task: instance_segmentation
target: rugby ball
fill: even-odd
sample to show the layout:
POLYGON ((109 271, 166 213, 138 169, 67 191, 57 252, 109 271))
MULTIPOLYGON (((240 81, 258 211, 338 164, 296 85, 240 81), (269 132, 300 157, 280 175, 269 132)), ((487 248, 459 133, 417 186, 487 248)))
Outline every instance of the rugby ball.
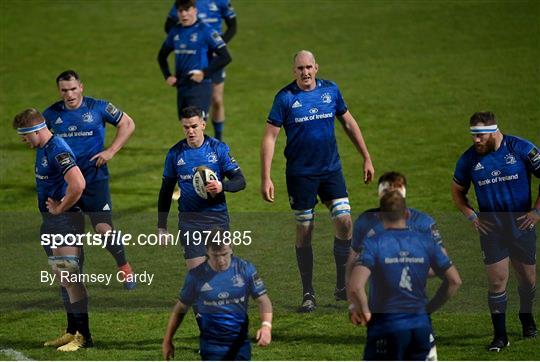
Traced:
POLYGON ((204 199, 212 198, 211 194, 206 191, 206 185, 208 181, 213 180, 218 181, 217 175, 214 171, 209 168, 205 166, 200 166, 196 168, 196 169, 192 179, 193 187, 198 196, 204 199))

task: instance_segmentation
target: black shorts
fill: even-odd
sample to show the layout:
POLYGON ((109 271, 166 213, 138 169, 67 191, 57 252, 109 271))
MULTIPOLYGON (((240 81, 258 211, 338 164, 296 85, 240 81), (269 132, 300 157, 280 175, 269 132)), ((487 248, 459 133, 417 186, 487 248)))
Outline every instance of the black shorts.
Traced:
POLYGON ((317 203, 317 195, 323 203, 331 200, 348 197, 345 180, 342 171, 338 170, 321 176, 292 176, 286 175, 286 179, 290 205, 293 210, 305 210, 313 208, 317 203))
POLYGON ((431 332, 431 327, 427 327, 416 328, 397 331, 393 331, 374 336, 368 334, 364 354, 364 360, 385 360, 389 361, 396 360, 426 360, 431 348, 430 336, 431 332))
POLYGON ((221 68, 212 73, 210 76, 211 79, 213 84, 220 84, 224 82, 226 77, 226 73, 225 68, 224 66, 223 68, 221 68))
MULTIPOLYGON (((57 234, 62 236, 69 235, 73 235, 84 234, 84 214, 76 209, 71 211, 63 213, 59 215, 54 215, 47 213, 42 213, 42 223, 40 229, 40 240, 43 240, 43 234, 53 235, 57 234)), ((47 244, 40 242, 47 256, 51 256, 53 255, 51 243, 47 244)), ((69 246, 73 246, 73 244, 55 244, 56 247, 69 246)))

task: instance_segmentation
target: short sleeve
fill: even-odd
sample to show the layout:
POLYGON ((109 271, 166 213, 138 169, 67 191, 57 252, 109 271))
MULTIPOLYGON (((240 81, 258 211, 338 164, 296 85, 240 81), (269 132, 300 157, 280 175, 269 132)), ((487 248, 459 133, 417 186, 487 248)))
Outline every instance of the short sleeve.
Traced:
POLYGON ((452 262, 448 256, 443 252, 442 245, 433 243, 431 243, 430 248, 430 265, 437 275, 442 275, 451 265, 452 267, 452 262))
POLYGON ((175 162, 176 158, 175 156, 175 152, 171 149, 168 153, 165 160, 164 166, 163 177, 178 179, 178 175, 176 166, 175 162))
POLYGON ((173 48, 174 50, 174 37, 175 35, 174 28, 175 30, 174 26, 169 32, 167 35, 167 36, 164 41, 163 46, 172 50, 173 48))
POLYGON ((218 49, 222 47, 227 46, 226 45, 220 34, 216 31, 214 30, 210 30, 210 28, 208 28, 208 32, 207 41, 209 49, 212 50, 218 49))
POLYGON ((66 149, 64 149, 57 152, 54 156, 54 161, 56 165, 61 171, 64 176, 71 168, 72 168, 78 165, 76 165, 75 157, 73 153, 66 149))
POLYGON ((369 231, 368 220, 368 212, 363 212, 354 223, 352 240, 351 247, 355 252, 359 253, 361 250, 363 242, 369 231))
POLYGON ((370 238, 365 239, 363 244, 363 248, 361 248, 360 252, 356 260, 355 265, 362 265, 373 271, 375 267, 376 262, 375 247, 375 242, 374 238, 370 237, 370 238))
POLYGON ((526 165, 527 169, 537 177, 540 178, 540 151, 538 147, 531 142, 522 139, 520 143, 519 151, 520 157, 526 165))
POLYGON ((268 122, 274 126, 281 127, 288 116, 288 109, 286 105, 286 96, 284 92, 280 92, 275 96, 273 104, 268 117, 268 122))
POLYGON ((122 117, 123 112, 110 102, 102 100, 97 101, 97 107, 100 114, 105 122, 109 123, 115 126, 117 126, 122 117))
POLYGON ((254 265, 248 262, 246 269, 246 276, 249 283, 249 293, 254 300, 265 294, 267 294, 267 290, 264 283, 262 279, 258 273, 254 265))
POLYGON ((337 85, 336 86, 336 99, 335 103, 336 109, 335 107, 335 112, 337 116, 340 116, 346 113, 348 109, 346 104, 337 85))
POLYGON ((468 188, 470 184, 471 180, 470 170, 469 163, 469 157, 467 157, 467 152, 461 156, 456 165, 454 173, 453 180, 458 184, 463 187, 468 188))
POLYGON ((237 162, 234 157, 232 157, 230 153, 230 149, 227 144, 221 143, 223 144, 220 144, 218 152, 219 156, 220 168, 221 169, 223 173, 228 173, 227 172, 239 169, 239 166, 237 162))
POLYGON ((196 290, 197 290, 196 285, 196 278, 191 274, 193 273, 188 273, 185 278, 184 284, 179 294, 178 298, 184 305, 189 306, 193 305, 195 303, 198 296, 196 290))
POLYGON ((220 2, 220 13, 222 18, 232 18, 236 17, 236 14, 234 9, 230 1, 226 0, 220 2))

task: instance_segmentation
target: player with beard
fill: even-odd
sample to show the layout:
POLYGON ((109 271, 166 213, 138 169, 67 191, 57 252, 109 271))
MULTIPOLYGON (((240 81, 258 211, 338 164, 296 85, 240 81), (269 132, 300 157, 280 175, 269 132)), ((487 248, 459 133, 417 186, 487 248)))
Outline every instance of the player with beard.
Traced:
POLYGON ((511 262, 516 273, 520 303, 519 317, 522 325, 522 331, 525 338, 537 337, 537 330, 532 312, 536 281, 536 241, 535 226, 540 220, 540 194, 531 209, 531 173, 540 179, 540 153, 537 147, 529 141, 518 137, 502 134, 498 127, 495 115, 490 112, 476 112, 470 119, 470 132, 472 136, 473 144, 458 160, 453 179, 452 194, 455 205, 472 224, 479 233, 482 252, 488 279, 488 300, 494 331, 494 338, 487 350, 498 352, 509 344, 506 330, 505 315, 507 303, 506 288, 509 276, 509 266, 511 262), (466 198, 471 183, 473 183, 479 210, 478 214, 466 198))

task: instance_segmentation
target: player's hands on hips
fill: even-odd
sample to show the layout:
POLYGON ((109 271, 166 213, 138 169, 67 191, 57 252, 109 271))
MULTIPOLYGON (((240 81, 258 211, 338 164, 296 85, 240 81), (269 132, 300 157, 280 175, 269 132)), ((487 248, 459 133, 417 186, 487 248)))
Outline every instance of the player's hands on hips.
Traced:
POLYGON ((370 158, 364 160, 364 164, 363 168, 364 174, 364 183, 367 184, 374 180, 375 172, 372 162, 370 158))
POLYGON ((522 216, 517 218, 518 221, 522 221, 519 227, 522 230, 533 229, 536 224, 540 221, 540 214, 537 210, 533 210, 522 216))
POLYGON ((204 75, 203 71, 199 70, 195 69, 197 70, 193 70, 188 73, 190 75, 190 79, 195 82, 198 83, 202 82, 203 78, 204 80, 204 75))
POLYGON ((171 235, 166 228, 158 228, 158 243, 160 246, 167 247, 168 245, 168 240, 172 240, 169 235, 171 235))
POLYGON ((46 202, 46 206, 50 214, 51 213, 53 215, 57 215, 63 212, 63 211, 60 205, 61 205, 61 202, 56 200, 51 199, 53 198, 48 198, 46 202))
POLYGON ((211 180, 206 183, 206 191, 208 192, 214 197, 223 191, 223 187, 221 182, 216 180, 211 180))
POLYGON ((166 81, 167 85, 171 86, 172 87, 176 86, 177 80, 177 78, 176 77, 171 75, 172 76, 167 77, 166 81))
POLYGON ((263 179, 261 183, 261 193, 264 200, 268 202, 274 202, 274 187, 273 183, 271 179, 263 179))
POLYGON ((271 341, 271 327, 267 326, 268 325, 264 325, 257 331, 256 335, 257 343, 258 346, 264 347, 269 345, 271 341))
POLYGON ((172 342, 165 342, 165 340, 162 344, 162 349, 163 357, 165 360, 169 360, 174 357, 175 348, 172 342))
POLYGON ((91 161, 96 160, 96 167, 101 167, 101 166, 106 164, 107 162, 113 158, 114 154, 112 151, 106 149, 93 156, 90 160, 91 161))

